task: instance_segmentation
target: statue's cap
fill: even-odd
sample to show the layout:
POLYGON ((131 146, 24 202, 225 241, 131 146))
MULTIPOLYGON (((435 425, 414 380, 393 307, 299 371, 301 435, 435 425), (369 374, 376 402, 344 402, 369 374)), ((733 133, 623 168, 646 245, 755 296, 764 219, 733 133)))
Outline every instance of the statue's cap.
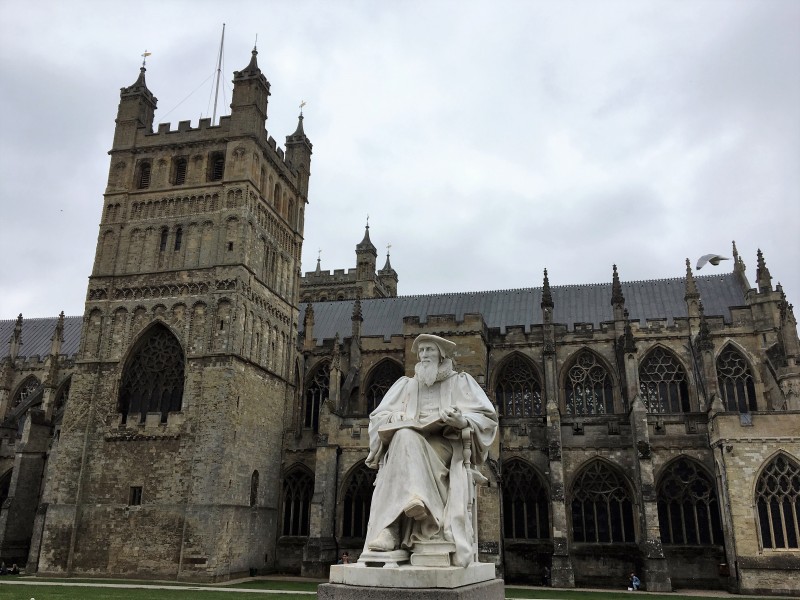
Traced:
POLYGON ((451 358, 453 355, 456 347, 456 343, 432 334, 419 334, 412 344, 412 352, 416 354, 418 351, 418 347, 421 342, 430 342, 436 344, 443 358, 451 358))

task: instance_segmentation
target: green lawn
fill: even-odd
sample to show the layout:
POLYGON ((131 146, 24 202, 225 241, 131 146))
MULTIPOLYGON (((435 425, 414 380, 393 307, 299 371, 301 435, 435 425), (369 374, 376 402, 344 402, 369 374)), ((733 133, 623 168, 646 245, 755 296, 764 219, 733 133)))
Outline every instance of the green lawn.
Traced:
MULTIPOLYGON (((207 591, 197 589, 195 585, 180 583, 168 583, 169 589, 92 587, 80 586, 56 586, 44 585, 41 580, 27 579, 33 583, 22 585, 9 584, 12 579, 1 578, 0 583, 0 600, 107 600, 316 600, 314 595, 286 593, 240 594, 222 589, 207 591)), ((505 593, 506 598, 519 599, 582 600, 619 600, 623 594, 629 596, 626 590, 591 592, 553 589, 549 588, 523 588, 508 586, 505 593)), ((224 586, 225 589, 293 591, 302 592, 315 592, 318 582, 263 580, 252 580, 224 586)), ((639 594, 641 600, 709 600, 703 597, 673 594, 639 594)), ((113 583, 132 583, 138 585, 164 585, 156 582, 113 580, 113 583)), ((83 582, 100 583, 112 583, 112 580, 48 580, 75 583, 83 582)), ((736 600, 755 600, 750 598, 736 596, 736 600)))

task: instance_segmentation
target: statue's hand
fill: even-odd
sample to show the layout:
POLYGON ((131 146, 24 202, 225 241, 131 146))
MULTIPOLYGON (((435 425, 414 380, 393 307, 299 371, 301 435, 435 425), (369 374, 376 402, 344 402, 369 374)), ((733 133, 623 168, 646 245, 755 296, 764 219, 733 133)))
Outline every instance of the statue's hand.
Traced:
POLYGON ((469 423, 457 407, 452 407, 445 410, 443 417, 445 424, 452 427, 460 430, 469 426, 469 423))
POLYGON ((404 420, 404 414, 399 412, 395 412, 391 414, 390 415, 387 420, 386 423, 392 423, 399 422, 404 420))

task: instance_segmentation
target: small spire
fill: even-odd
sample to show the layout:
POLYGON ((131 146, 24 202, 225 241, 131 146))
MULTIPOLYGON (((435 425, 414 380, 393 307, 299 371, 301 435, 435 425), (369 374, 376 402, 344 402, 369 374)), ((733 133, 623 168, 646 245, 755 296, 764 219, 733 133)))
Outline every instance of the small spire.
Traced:
POLYGON ((736 264, 739 260, 739 256, 735 240, 733 240, 732 243, 732 255, 735 262, 734 264, 736 264))
POLYGON ((363 321, 361 299, 361 295, 359 290, 356 296, 353 306, 352 317, 351 316, 352 321, 363 321))
POLYGON ((761 292, 771 291, 771 275, 766 265, 762 251, 758 248, 757 255, 757 266, 756 279, 759 290, 761 292))
POLYGON ((257 58, 258 52, 256 47, 254 47, 251 53, 251 58, 247 66, 241 71, 234 71, 234 79, 239 79, 248 77, 261 75, 261 71, 258 65, 257 58))
POLYGON ((613 265, 612 284, 612 291, 611 306, 624 305, 625 299, 622 290, 621 283, 619 278, 616 264, 613 265))
POLYGON ((548 276, 548 272, 545 267, 543 277, 543 285, 541 305, 541 309, 553 309, 554 305, 548 276))
POLYGON ((13 361, 17 358, 22 341, 21 334, 22 331, 23 317, 21 312, 17 317, 13 333, 8 343, 10 344, 9 357, 13 361))
POLYGON ((700 321, 699 330, 697 338, 697 346, 702 351, 712 351, 714 347, 710 334, 710 330, 704 312, 704 306, 702 302, 700 302, 699 307, 700 321))
POLYGON ((321 255, 322 251, 321 247, 318 251, 318 255, 316 269, 315 273, 319 275, 320 273, 321 275, 321 255))
POLYGON ((700 297, 693 274, 691 267, 691 263, 689 259, 690 258, 686 258, 686 286, 685 300, 696 299, 700 297))
POLYGON ((367 216, 367 221, 364 236, 361 242, 357 246, 357 251, 361 251, 368 250, 376 253, 376 248, 372 243, 370 239, 369 230, 369 216, 367 216))

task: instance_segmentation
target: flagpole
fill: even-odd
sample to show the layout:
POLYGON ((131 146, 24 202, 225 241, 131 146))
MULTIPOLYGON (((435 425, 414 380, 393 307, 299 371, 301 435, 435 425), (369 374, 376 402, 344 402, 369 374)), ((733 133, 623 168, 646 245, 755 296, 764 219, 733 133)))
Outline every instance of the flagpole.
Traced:
POLYGON ((221 39, 218 57, 217 74, 216 79, 216 83, 214 105, 212 119, 211 124, 214 125, 216 120, 217 103, 218 97, 219 87, 221 72, 221 65, 223 50, 224 40, 225 26, 225 22, 223 24, 221 39))

